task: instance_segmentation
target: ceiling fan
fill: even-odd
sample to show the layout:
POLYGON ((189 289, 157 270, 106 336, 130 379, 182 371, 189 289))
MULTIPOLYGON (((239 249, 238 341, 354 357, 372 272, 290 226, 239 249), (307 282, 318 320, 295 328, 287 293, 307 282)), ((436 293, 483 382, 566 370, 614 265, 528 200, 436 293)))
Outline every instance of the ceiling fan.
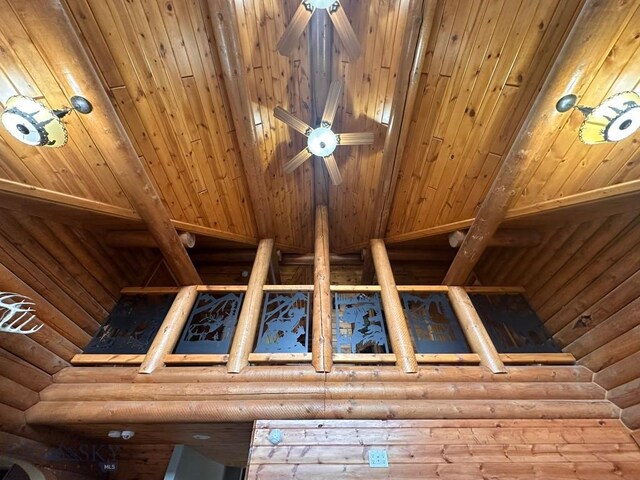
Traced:
POLYGON ((361 55, 361 48, 357 37, 348 19, 340 2, 336 0, 303 0, 296 11, 278 43, 277 48, 282 55, 288 55, 295 47, 299 38, 312 16, 316 9, 326 9, 350 59, 355 60, 361 55))
POLYGON ((331 127, 334 120, 343 86, 343 82, 339 80, 331 83, 320 125, 315 129, 280 107, 274 108, 274 116, 307 137, 307 146, 287 162, 283 168, 286 173, 291 173, 313 155, 323 158, 332 182, 335 186, 343 182, 333 153, 338 145, 366 145, 374 143, 374 136, 373 132, 351 133, 334 133, 331 127))

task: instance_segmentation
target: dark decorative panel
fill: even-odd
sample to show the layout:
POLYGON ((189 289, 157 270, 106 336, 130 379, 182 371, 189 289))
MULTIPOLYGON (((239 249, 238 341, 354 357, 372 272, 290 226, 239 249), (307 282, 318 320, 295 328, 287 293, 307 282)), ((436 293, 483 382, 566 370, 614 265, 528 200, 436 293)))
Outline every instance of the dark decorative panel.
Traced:
POLYGON ((469 294, 471 299, 491 338, 499 353, 553 353, 562 351, 555 343, 546 332, 541 321, 525 299, 521 294, 469 294))
POLYGON ((236 328, 238 317, 244 294, 240 293, 199 293, 186 325, 174 352, 178 354, 225 354, 229 353, 231 341, 236 328))
POLYGON ((105 322, 83 352, 90 354, 142 354, 146 353, 171 306, 175 298, 176 294, 167 294, 165 295, 123 295, 105 322))
POLYGON ((458 321, 452 309, 448 296, 444 293, 401 293, 405 313, 409 326, 416 353, 469 353, 470 350, 458 321))
POLYGON ((305 353, 309 351, 309 303, 310 296, 308 292, 299 292, 295 293, 265 293, 261 323, 255 351, 257 353, 305 353))
POLYGON ((385 324, 380 301, 380 294, 376 293, 335 293, 334 298, 337 343, 336 348, 336 353, 391 353, 387 336, 385 324))

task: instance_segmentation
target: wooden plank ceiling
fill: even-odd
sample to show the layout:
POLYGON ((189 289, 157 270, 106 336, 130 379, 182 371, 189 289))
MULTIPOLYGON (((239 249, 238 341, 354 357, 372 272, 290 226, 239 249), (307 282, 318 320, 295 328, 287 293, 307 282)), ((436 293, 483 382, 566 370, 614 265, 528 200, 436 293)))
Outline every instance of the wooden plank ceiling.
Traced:
MULTIPOLYGON (((417 238, 430 228, 472 218, 579 10, 581 0, 439 0, 415 106, 410 119, 410 132, 400 167, 387 233, 390 240, 412 236, 417 238)), ((254 239, 258 237, 249 193, 253 182, 244 173, 206 0, 64 0, 130 135, 174 220, 254 239)), ((408 17, 410 0, 370 1, 341 1, 364 50, 359 60, 348 60, 338 36, 334 35, 332 76, 346 81, 336 119, 336 131, 373 131, 376 142, 370 146, 337 148, 336 157, 345 182, 328 190, 332 251, 355 251, 366 244, 380 215, 374 207, 381 190, 382 151, 393 101, 393 97, 408 17)), ((277 246, 288 251, 312 251, 314 181, 311 161, 288 176, 281 171, 285 162, 304 147, 303 137, 273 117, 273 107, 282 106, 306 122, 312 123, 308 29, 289 58, 277 54, 276 44, 300 2, 296 0, 234 0, 236 19, 261 156, 260 162, 269 193, 277 246)), ((62 149, 27 148, 0 129, 0 178, 130 209, 130 203, 84 127, 83 119, 74 114, 66 120, 70 135, 69 145, 62 149)), ((573 112, 560 132, 546 156, 539 160, 515 208, 639 179, 638 140, 588 147, 576 139, 581 113, 573 112)), ((75 92, 62 92, 58 78, 65 73, 51 70, 38 48, 30 41, 28 23, 22 24, 14 13, 11 0, 0 0, 0 103, 17 93, 34 97, 57 109, 75 92)), ((608 39, 596 39, 613 46, 587 91, 581 93, 581 102, 592 107, 612 93, 638 88, 640 63, 631 61, 640 44, 637 32, 640 11, 608 39)), ((628 7, 638 9, 637 0, 628 7)))

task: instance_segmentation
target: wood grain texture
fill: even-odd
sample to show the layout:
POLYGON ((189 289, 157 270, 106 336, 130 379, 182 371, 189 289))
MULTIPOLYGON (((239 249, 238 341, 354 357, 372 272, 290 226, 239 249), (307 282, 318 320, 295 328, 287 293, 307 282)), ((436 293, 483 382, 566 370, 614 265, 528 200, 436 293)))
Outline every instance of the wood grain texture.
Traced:
POLYGON ((496 479, 518 478, 525 479, 541 477, 575 479, 618 478, 636 478, 640 450, 622 424, 586 426, 583 421, 499 421, 491 425, 479 420, 461 421, 353 421, 327 420, 320 423, 316 421, 262 421, 256 422, 250 452, 248 478, 253 479, 296 476, 307 478, 326 478, 332 476, 347 475, 351 478, 421 478, 426 475, 450 479, 480 478, 488 475, 496 479), (381 449, 387 452, 389 467, 384 469, 369 468, 368 452, 381 449), (282 432, 283 442, 275 446, 268 442, 267 435, 276 427, 282 432))

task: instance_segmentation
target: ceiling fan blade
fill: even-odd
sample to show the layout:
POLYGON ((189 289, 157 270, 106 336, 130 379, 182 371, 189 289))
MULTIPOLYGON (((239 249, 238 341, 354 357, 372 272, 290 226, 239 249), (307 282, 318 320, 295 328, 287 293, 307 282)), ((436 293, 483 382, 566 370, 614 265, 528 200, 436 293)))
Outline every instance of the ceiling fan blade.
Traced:
POLYGON ((359 133, 343 133, 337 134, 338 140, 338 145, 368 145, 374 143, 374 136, 373 132, 361 132, 359 133))
POLYGON ((305 148, 297 154, 292 158, 284 165, 283 170, 286 174, 291 173, 305 162, 308 158, 312 156, 311 151, 307 148, 305 148))
POLYGON ((307 2, 301 2, 300 6, 299 6, 285 30, 277 45, 278 52, 285 56, 289 55, 293 49, 297 46, 298 40, 303 31, 311 18, 315 8, 307 2))
POLYGON ((331 83, 328 94, 322 118, 322 123, 326 124, 330 127, 334 120, 342 91, 343 86, 343 82, 340 80, 336 80, 331 83))
POLYGON ((340 172, 337 165, 335 158, 333 154, 323 157, 325 164, 332 182, 335 185, 340 185, 343 180, 340 172))
POLYGON ((354 61, 361 55, 361 47, 357 37, 340 2, 335 2, 335 7, 332 6, 328 9, 331 20, 335 28, 350 59, 354 61))
POLYGON ((274 117, 282 121, 297 131, 307 136, 313 128, 304 122, 291 114, 279 106, 274 108, 274 117))

